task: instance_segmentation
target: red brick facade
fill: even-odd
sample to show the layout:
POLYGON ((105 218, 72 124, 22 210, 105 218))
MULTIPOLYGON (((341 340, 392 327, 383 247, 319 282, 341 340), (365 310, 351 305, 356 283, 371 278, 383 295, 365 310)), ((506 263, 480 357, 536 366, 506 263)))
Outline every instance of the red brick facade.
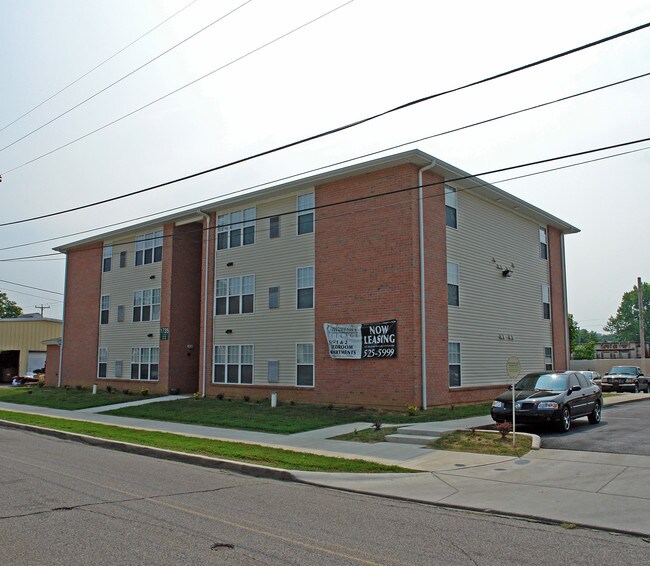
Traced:
POLYGON ((567 315, 565 311, 566 301, 564 279, 564 264, 562 240, 562 236, 559 230, 549 226, 548 229, 549 273, 551 300, 551 308, 553 360, 553 368, 559 371, 568 370, 567 339, 567 315))
POLYGON ((101 285, 102 243, 100 242, 76 248, 67 252, 64 319, 62 373, 61 378, 64 385, 89 385, 95 382, 97 371, 98 339, 99 335, 99 316, 101 285))

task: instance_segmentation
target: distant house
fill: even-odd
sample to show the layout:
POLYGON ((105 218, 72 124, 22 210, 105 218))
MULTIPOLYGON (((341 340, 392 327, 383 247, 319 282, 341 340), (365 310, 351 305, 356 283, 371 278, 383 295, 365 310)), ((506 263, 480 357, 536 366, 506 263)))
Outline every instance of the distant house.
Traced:
POLYGON ((276 392, 281 401, 394 407, 460 404, 490 399, 510 381, 505 365, 512 356, 519 359, 521 372, 568 368, 564 235, 579 232, 575 227, 492 185, 420 151, 412 150, 209 203, 198 210, 185 211, 57 247, 67 255, 61 383, 147 389, 153 393, 198 392, 202 395, 262 399, 276 392))
MULTIPOLYGON (((598 343, 595 347, 595 355, 596 359, 641 359, 641 349, 640 342, 631 342, 621 341, 623 342, 598 343)), ((650 358, 650 343, 645 343, 645 358, 650 358)))
POLYGON ((39 314, 26 314, 16 318, 6 318, 0 319, 0 382, 11 382, 14 376, 23 376, 28 372, 45 368, 46 364, 46 346, 43 341, 60 337, 62 332, 62 321, 57 319, 44 318, 39 314))

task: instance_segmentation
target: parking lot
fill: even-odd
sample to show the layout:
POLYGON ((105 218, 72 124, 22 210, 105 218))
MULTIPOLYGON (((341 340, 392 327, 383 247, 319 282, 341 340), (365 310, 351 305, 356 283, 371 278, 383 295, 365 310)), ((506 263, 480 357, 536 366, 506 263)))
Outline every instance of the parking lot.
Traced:
POLYGON ((560 433, 551 428, 543 427, 522 426, 518 429, 524 432, 530 432, 540 435, 542 442, 542 448, 589 451, 650 456, 650 398, 642 400, 614 405, 604 408, 601 422, 597 425, 591 425, 585 417, 572 421, 571 430, 567 433, 560 433))

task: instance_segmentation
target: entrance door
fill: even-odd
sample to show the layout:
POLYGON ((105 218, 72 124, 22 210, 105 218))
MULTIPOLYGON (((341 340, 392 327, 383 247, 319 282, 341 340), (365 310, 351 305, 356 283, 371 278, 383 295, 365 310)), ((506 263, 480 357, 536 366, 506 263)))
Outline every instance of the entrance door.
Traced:
POLYGON ((17 376, 19 372, 20 354, 20 350, 7 350, 3 351, 0 351, 0 381, 7 383, 12 381, 13 377, 17 376))

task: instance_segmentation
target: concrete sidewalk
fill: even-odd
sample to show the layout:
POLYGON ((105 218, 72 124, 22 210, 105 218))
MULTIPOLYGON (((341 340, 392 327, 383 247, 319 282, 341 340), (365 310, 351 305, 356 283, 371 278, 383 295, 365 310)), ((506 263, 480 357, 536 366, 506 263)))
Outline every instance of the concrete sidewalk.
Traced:
MULTIPOLYGON (((189 435, 251 443, 326 455, 370 460, 423 471, 415 474, 333 474, 313 472, 290 472, 296 481, 355 492, 440 505, 579 525, 646 536, 650 536, 650 457, 560 450, 535 450, 520 458, 441 451, 414 445, 390 443, 369 444, 331 440, 333 436, 368 427, 369 423, 356 423, 290 435, 282 435, 121 417, 86 411, 68 411, 23 405, 0 403, 2 409, 189 435)), ((488 416, 432 423, 434 430, 456 430, 493 424, 488 416)), ((607 406, 619 402, 650 400, 650 395, 629 394, 604 399, 607 406)), ((241 471, 246 471, 247 464, 241 464, 241 471)), ((260 468, 251 465, 251 472, 260 468)))

